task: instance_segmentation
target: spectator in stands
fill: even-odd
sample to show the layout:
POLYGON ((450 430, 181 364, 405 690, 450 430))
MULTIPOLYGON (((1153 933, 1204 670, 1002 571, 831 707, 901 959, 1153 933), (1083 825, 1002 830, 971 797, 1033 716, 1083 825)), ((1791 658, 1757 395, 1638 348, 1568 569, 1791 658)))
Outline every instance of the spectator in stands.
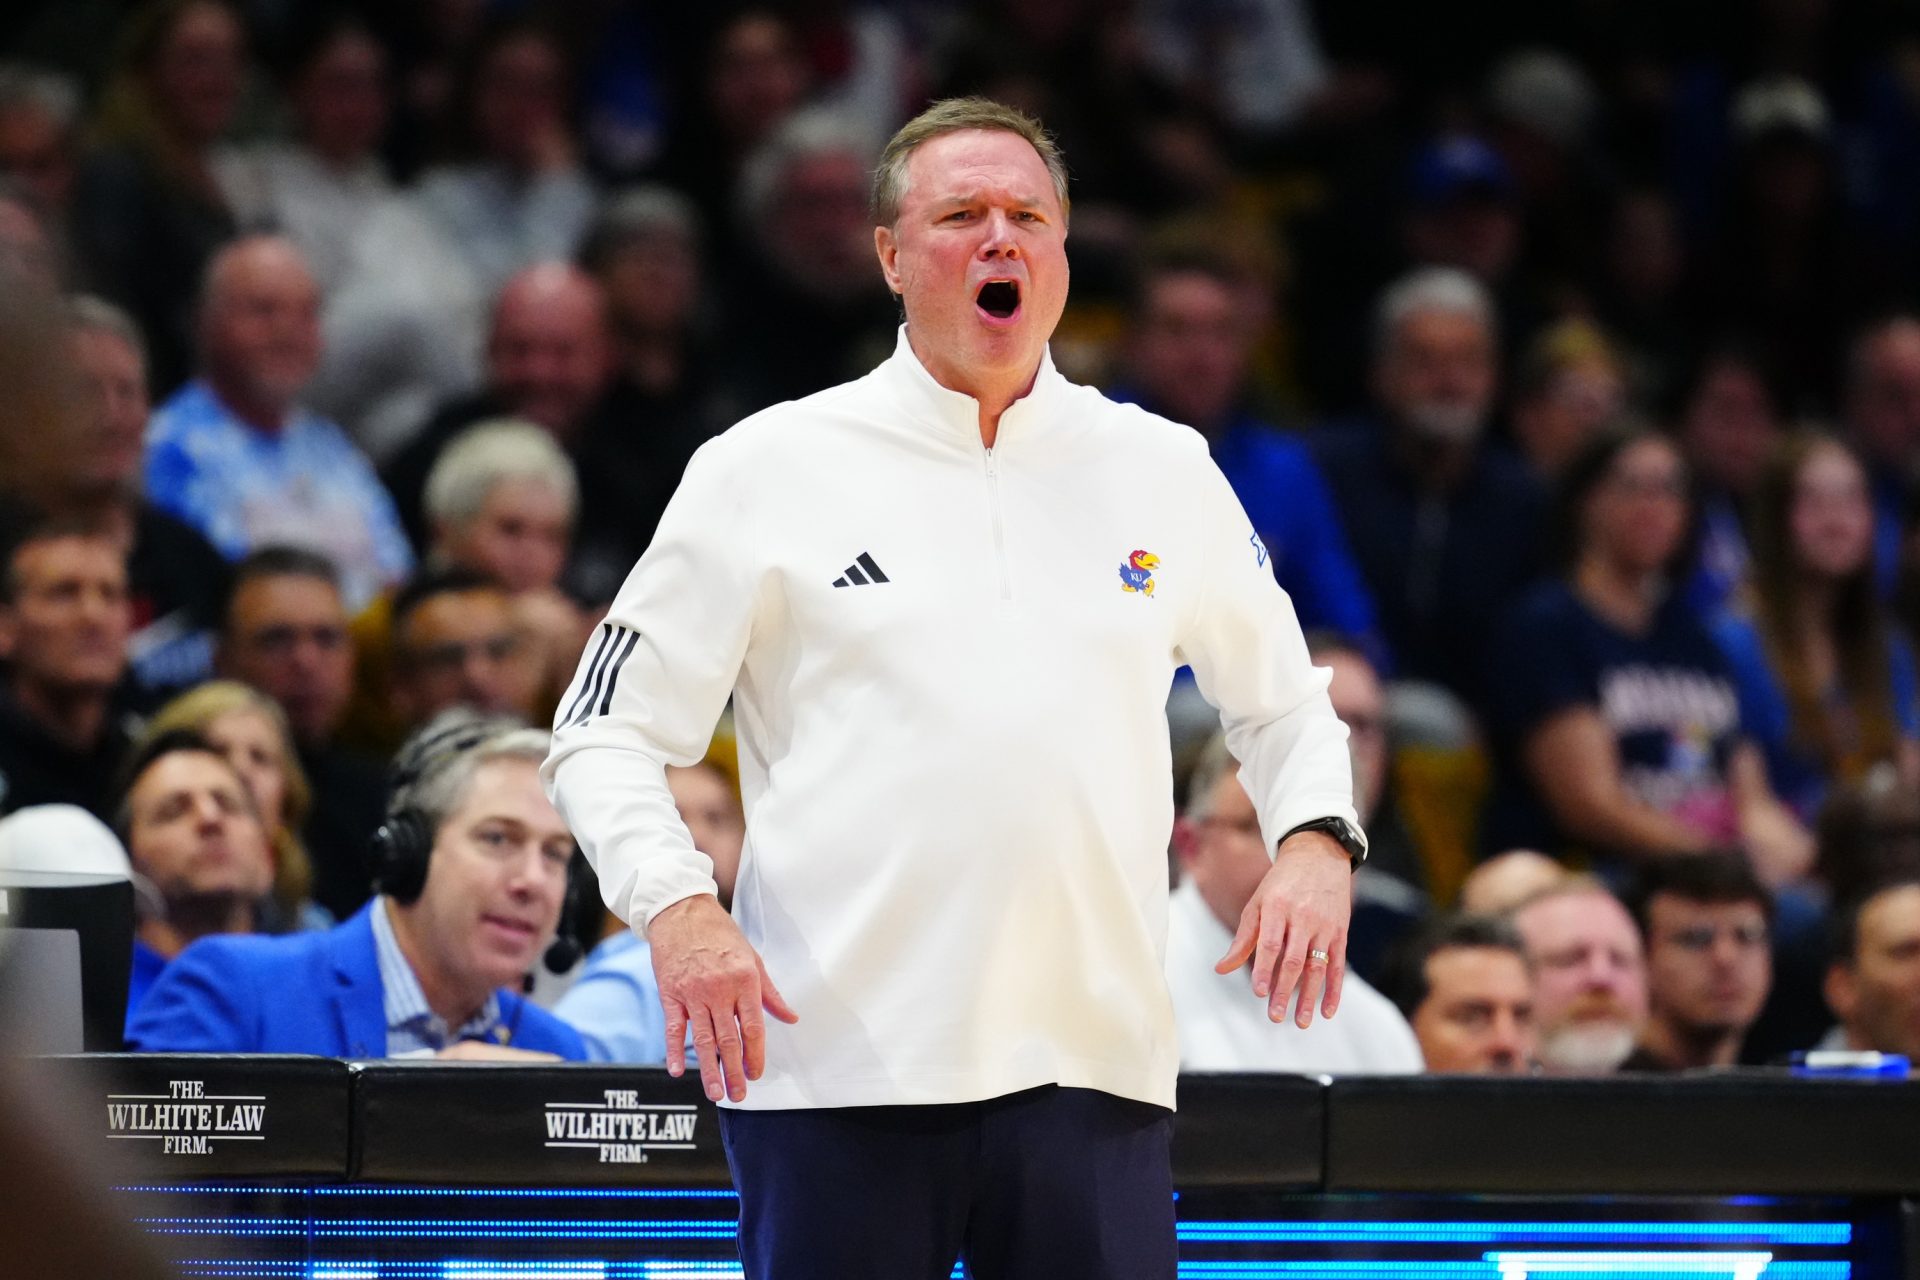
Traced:
POLYGON ((873 221, 868 215, 869 177, 874 158, 866 129, 819 111, 793 115, 746 159, 736 195, 738 220, 747 237, 721 284, 723 327, 720 344, 728 359, 721 382, 733 397, 724 414, 731 421, 774 403, 795 399, 865 373, 892 348, 900 319, 897 304, 873 273, 873 221))
MULTIPOLYGON (((315 401, 339 417, 383 464, 412 442, 423 422, 451 397, 468 395, 480 378, 488 307, 513 276, 536 263, 571 258, 592 214, 594 193, 580 164, 569 115, 570 77, 561 45, 536 15, 483 16, 478 9, 435 15, 443 29, 475 16, 480 29, 470 36, 439 30, 452 84, 434 83, 427 96, 445 100, 440 123, 448 161, 423 174, 411 194, 369 216, 359 235, 352 267, 327 302, 327 350, 317 381, 315 401)), ((480 416, 509 412, 538 418, 523 406, 498 405, 480 416)), ((415 67, 415 87, 437 79, 434 67, 415 67)), ((431 453, 418 466, 415 483, 431 462, 431 453)))
POLYGON ((1415 152, 1409 173, 1410 201, 1403 231, 1407 259, 1418 266, 1448 267, 1470 273, 1489 289, 1501 292, 1520 261, 1525 229, 1514 174, 1501 153, 1486 140, 1471 133, 1454 133, 1431 140, 1415 152))
MULTIPOLYGON (((665 1023, 649 946, 640 932, 627 928, 616 915, 607 912, 605 939, 589 954, 576 980, 555 1006, 555 1013, 579 1030, 591 1060, 652 1065, 665 1063, 665 1023)), ((694 766, 667 768, 667 786, 695 847, 712 860, 723 905, 731 902, 745 834, 745 825, 737 785, 718 765, 706 760, 694 766)))
POLYGON ((704 224, 728 239, 742 165, 802 103, 810 86, 809 66, 790 17, 770 6, 753 5, 717 25, 703 48, 694 51, 691 60, 697 71, 660 166, 661 177, 693 200, 704 224))
POLYGON ((240 14, 225 0, 166 0, 144 7, 125 24, 97 104, 93 152, 84 160, 75 193, 75 248, 91 282, 133 314, 150 344, 154 385, 166 395, 188 376, 195 342, 193 304, 212 256, 237 229, 213 173, 213 153, 237 112, 247 67, 246 37, 240 14))
POLYGON ((1820 1047, 1901 1054, 1920 1061, 1920 879, 1910 874, 1886 882, 1836 911, 1834 957, 1827 974, 1825 996, 1839 1024, 1820 1047))
POLYGON ((1658 186, 1631 183, 1614 197, 1608 219, 1605 250, 1593 262, 1595 277, 1589 287, 1601 325, 1618 340, 1633 386, 1655 404, 1668 403, 1680 370, 1677 363, 1689 337, 1686 310, 1681 294, 1687 271, 1686 245, 1672 198, 1658 186))
POLYGON ((1644 946, 1631 914, 1599 880, 1574 876, 1517 907, 1511 918, 1523 941, 1536 978, 1535 1013, 1540 1063, 1550 1074, 1611 1074, 1630 1056, 1649 1011, 1644 946))
POLYGON ((1339 513, 1308 447, 1259 418, 1247 401, 1255 332, 1240 298, 1244 285, 1224 256, 1171 253, 1143 264, 1130 309, 1130 334, 1116 395, 1200 431, 1249 516, 1271 560, 1275 576, 1291 597, 1304 628, 1327 628, 1361 640, 1377 661, 1385 657, 1370 598, 1349 549, 1339 513))
POLYGON ((117 694, 127 668, 127 642, 131 626, 126 567, 118 546, 84 526, 51 522, 32 528, 9 550, 0 571, 0 782, 0 812, 45 803, 72 803, 105 818, 112 778, 130 745, 125 710, 117 694))
POLYGON ((1812 841, 1770 790, 1761 754, 1741 736, 1737 695, 1724 656, 1681 598, 1668 588, 1686 558, 1689 523, 1688 473, 1671 441, 1643 430, 1618 430, 1597 438, 1567 472, 1556 512, 1556 544, 1563 575, 1537 587, 1507 616, 1489 668, 1500 750, 1511 765, 1497 839, 1558 850, 1573 846, 1588 850, 1608 866, 1676 853, 1695 853, 1738 844, 1769 884, 1786 884, 1808 871, 1812 841))
MULTIPOLYGON (((534 719, 549 718, 559 693, 570 680, 591 630, 591 621, 557 586, 568 554, 578 503, 578 487, 572 462, 547 432, 527 421, 498 419, 471 426, 444 449, 428 478, 424 496, 425 515, 432 530, 432 543, 424 558, 430 570, 461 569, 485 576, 510 594, 516 626, 533 669, 540 700, 534 719)), ((346 732, 356 740, 388 750, 405 732, 391 698, 392 595, 388 593, 355 618, 356 688, 346 732)))
POLYGON ((216 254, 207 271, 200 311, 201 374, 158 410, 147 441, 146 488, 152 499, 199 529, 228 557, 237 559, 253 548, 283 542, 323 551, 336 563, 349 604, 358 607, 411 570, 412 554, 389 499, 366 459, 336 425, 299 407, 298 398, 313 372, 319 347, 318 293, 297 249, 284 239, 263 236, 243 239, 216 254))
POLYGON ((1245 975, 1219 972, 1216 965, 1228 951, 1246 905, 1272 862, 1254 810, 1223 737, 1216 736, 1203 752, 1190 784, 1186 811, 1175 824, 1174 840, 1184 876, 1169 905, 1166 969, 1179 1037, 1183 1071, 1271 1071, 1382 1074, 1417 1072, 1423 1068, 1418 1043, 1405 1020, 1390 1002, 1354 972, 1345 975, 1338 1018, 1316 1019, 1309 1027, 1271 1022, 1261 1004, 1245 1000, 1245 975))
POLYGON ((616 375, 604 293, 592 277, 572 266, 548 262, 517 273, 499 295, 487 348, 487 384, 481 392, 446 404, 388 466, 384 476, 418 545, 426 545, 434 534, 421 504, 427 480, 440 454, 455 437, 475 423, 507 416, 531 421, 549 432, 573 460, 581 491, 574 553, 566 584, 575 596, 591 602, 607 600, 646 543, 685 462, 680 447, 654 438, 645 407, 628 381, 616 375))
POLYGON ((156 983, 128 1028, 131 1048, 149 1052, 307 1053, 338 1057, 583 1058, 585 1050, 574 1030, 512 991, 549 945, 562 909, 574 841, 541 790, 537 771, 547 749, 546 733, 463 716, 428 728, 396 761, 396 790, 381 859, 381 894, 347 922, 329 931, 278 938, 211 938, 187 949, 156 983))
POLYGON ((216 660, 220 673, 268 694, 287 714, 303 770, 314 799, 302 836, 315 868, 313 898, 337 918, 350 916, 369 895, 366 848, 383 812, 387 789, 381 764, 343 748, 337 737, 353 688, 353 658, 348 619, 334 568, 322 555, 296 548, 267 547, 247 557, 236 566, 216 660))
POLYGON ((1655 860, 1641 867, 1631 904, 1645 940, 1650 1014, 1640 1033, 1638 1047, 1622 1066, 1626 1070, 1668 1071, 1735 1065, 1740 1059, 1743 1042, 1767 999, 1772 977, 1770 946, 1773 899, 1736 854, 1681 855, 1655 860))
POLYGON ((1393 791, 1386 690, 1374 665, 1353 640, 1324 631, 1305 633, 1311 661, 1330 672, 1328 696, 1337 717, 1347 726, 1353 774, 1355 809, 1368 836, 1368 858, 1355 874, 1353 912, 1349 924, 1348 955, 1350 969, 1365 976, 1377 976, 1394 942, 1420 922, 1429 907, 1427 868, 1393 791))
POLYGON ((105 535, 125 553, 134 630, 128 644, 134 681, 148 694, 185 688, 208 678, 229 566, 198 530, 161 509, 143 494, 141 479, 142 441, 149 415, 144 343, 128 314, 104 300, 83 295, 68 302, 65 315, 70 351, 90 398, 91 429, 74 436, 59 435, 50 443, 59 460, 29 496, 39 507, 105 535))
POLYGON ((360 16, 335 9, 310 20, 287 61, 283 88, 294 117, 292 138, 227 150, 215 159, 214 172, 223 195, 243 231, 284 234, 299 248, 324 298, 332 294, 349 275, 360 231, 394 199, 394 189, 378 153, 390 117, 391 97, 388 52, 360 16))
POLYGON ((1850 903, 1883 881, 1913 874, 1920 877, 1920 791, 1899 784, 1882 773, 1857 784, 1837 787, 1820 814, 1817 831, 1819 848, 1817 875, 1837 903, 1850 903))
POLYGON ((211 743, 188 729, 149 737, 128 763, 113 824, 126 849, 141 890, 128 1009, 129 1029, 148 989, 189 944, 212 935, 253 933, 261 924, 261 907, 273 889, 274 869, 268 833, 253 798, 237 770, 211 743))
POLYGON ((1843 409, 1844 425, 1848 438, 1868 465, 1875 521, 1874 537, 1876 585, 1883 594, 1891 591, 1900 559, 1900 546, 1914 489, 1916 455, 1920 455, 1920 317, 1903 313, 1867 327, 1853 341, 1847 356, 1843 409))
POLYGON ((1710 347, 1683 375, 1677 389, 1676 434, 1695 482, 1699 533, 1697 559, 1687 591, 1688 601, 1700 619, 1712 618, 1749 581, 1751 561, 1744 511, 1758 486, 1766 461, 1786 432, 1777 395, 1759 358, 1737 341, 1725 340, 1710 347))
POLYGON ((223 755, 246 786, 268 834, 274 864, 271 897, 263 903, 263 927, 270 932, 329 927, 335 920, 311 900, 314 868, 299 834, 312 806, 312 794, 300 764, 285 711, 268 696, 241 682, 214 680, 181 695, 157 711, 145 727, 143 741, 184 729, 198 734, 223 755))
POLYGON ((1627 395, 1626 371, 1607 337, 1588 320, 1574 318, 1560 322, 1538 333, 1528 345, 1516 374, 1511 418, 1513 441, 1543 486, 1551 486, 1598 431, 1624 409, 1627 395))
POLYGON ((1318 451, 1401 675, 1436 681, 1473 703, 1477 702, 1491 620, 1529 580, 1538 567, 1537 534, 1543 508, 1539 487, 1516 458, 1484 448, 1483 436, 1498 387, 1498 345, 1492 299, 1474 278, 1453 269, 1426 269, 1405 277, 1386 291, 1378 305, 1372 381, 1379 419, 1328 430, 1318 442, 1318 451))
POLYGON ((78 165, 77 138, 80 92, 78 85, 62 73, 22 63, 0 63, 0 173, 32 192, 49 218, 64 226, 70 212, 78 165))
POLYGON ((594 191, 581 165, 570 114, 573 88, 567 54, 557 36, 537 19, 507 18, 482 29, 474 42, 444 122, 452 162, 428 170, 419 180, 415 200, 478 280, 482 296, 494 296, 513 274, 536 262, 572 257, 593 210, 594 191))
POLYGON ((700 223, 691 201, 666 187, 642 186, 619 193, 604 205, 589 228, 579 254, 580 265, 599 282, 606 295, 614 338, 618 383, 632 389, 636 416, 650 424, 645 435, 650 449, 676 476, 694 449, 722 427, 714 378, 715 355, 706 300, 706 274, 700 223))
POLYGON ((11 178, 0 177, 0 284, 29 287, 49 296, 59 293, 68 273, 64 257, 55 230, 28 189, 11 178))
POLYGON ((1383 988, 1413 1027, 1429 1073, 1519 1074, 1532 1070, 1535 1056, 1534 977, 1522 941, 1510 923, 1493 917, 1453 916, 1436 921, 1396 951, 1383 988))
POLYGON ((1787 440, 1768 462, 1757 487, 1752 513, 1754 562, 1751 589, 1741 609, 1720 616, 1714 629, 1738 684, 1742 729, 1762 750, 1769 780, 1803 823, 1812 823, 1832 783, 1859 781, 1875 768, 1891 768, 1905 786, 1920 785, 1920 720, 1912 653, 1904 636, 1897 635, 1874 582, 1872 502, 1866 469, 1850 448, 1830 437, 1807 434, 1787 440))
POLYGON ((1476 916, 1505 916, 1523 902, 1556 885, 1570 875, 1565 866, 1544 854, 1529 849, 1511 849, 1488 858, 1471 872, 1461 887, 1457 907, 1461 914, 1476 916))
POLYGON ((404 724, 412 731, 454 707, 490 715, 505 714, 526 718, 537 696, 537 674, 516 623, 511 598, 494 580, 467 569, 424 572, 395 595, 392 610, 392 701, 404 724))

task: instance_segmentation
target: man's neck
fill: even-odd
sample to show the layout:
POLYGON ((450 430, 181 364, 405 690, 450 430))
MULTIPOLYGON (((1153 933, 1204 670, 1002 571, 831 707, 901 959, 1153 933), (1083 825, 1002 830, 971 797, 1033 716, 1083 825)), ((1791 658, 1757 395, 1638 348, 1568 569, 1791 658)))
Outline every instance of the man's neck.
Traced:
POLYGON ((99 743, 106 727, 111 703, 111 690, 93 686, 54 686, 25 679, 16 679, 11 687, 14 700, 27 717, 49 737, 66 749, 78 752, 90 751, 99 743))
POLYGON ((1737 1030, 1714 1028, 1684 1028, 1655 1017, 1646 1023, 1640 1037, 1640 1046, 1656 1058, 1675 1069, 1734 1066, 1737 1062, 1743 1036, 1737 1030))
POLYGON ((1454 489, 1465 481, 1474 464, 1479 446, 1477 441, 1461 442, 1439 439, 1403 425, 1398 430, 1393 444, 1394 456, 1417 489, 1434 493, 1445 493, 1454 489))
POLYGON ((257 922, 253 904, 239 898, 223 896, 168 903, 166 918, 145 919, 136 927, 136 937, 164 958, 171 960, 191 943, 203 937, 221 934, 245 934, 254 932, 257 922))
POLYGON ((429 1007, 450 1031, 456 1031, 477 1015, 491 993, 491 989, 447 972, 436 960, 430 948, 426 946, 418 928, 413 908, 401 906, 389 898, 381 898, 376 909, 385 910, 399 949, 420 986, 429 1007))
POLYGON ((210 371, 206 380, 217 399, 239 420, 255 430, 276 435, 285 427, 294 408, 290 402, 269 399, 256 394, 249 389, 210 371))
POLYGON ((978 425, 983 445, 989 449, 994 447, 1001 418, 1008 408, 1031 391, 1036 382, 1041 360, 1037 355, 1024 371, 1004 373, 996 370, 977 374, 959 370, 946 362, 932 358, 917 342, 910 324, 907 338, 915 356, 929 375, 942 386, 973 398, 979 404, 978 425))

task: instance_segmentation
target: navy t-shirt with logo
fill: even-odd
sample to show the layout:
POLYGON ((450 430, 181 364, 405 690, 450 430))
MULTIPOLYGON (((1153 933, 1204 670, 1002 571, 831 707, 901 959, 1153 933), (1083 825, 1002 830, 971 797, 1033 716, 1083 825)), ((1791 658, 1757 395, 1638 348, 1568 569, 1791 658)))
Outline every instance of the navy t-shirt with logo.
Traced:
POLYGON ((1502 793, 1489 820, 1489 848, 1528 846, 1560 851, 1575 844, 1556 825, 1525 771, 1523 752, 1527 737, 1557 714, 1578 705, 1594 709, 1613 732, 1619 751, 1623 784, 1634 797, 1722 844, 1734 844, 1739 833, 1728 778, 1728 761, 1741 736, 1736 686, 1724 654, 1682 598, 1670 595, 1643 634, 1626 632, 1589 609, 1564 581, 1538 585, 1510 612, 1494 646, 1489 678, 1496 743, 1504 765, 1502 793))

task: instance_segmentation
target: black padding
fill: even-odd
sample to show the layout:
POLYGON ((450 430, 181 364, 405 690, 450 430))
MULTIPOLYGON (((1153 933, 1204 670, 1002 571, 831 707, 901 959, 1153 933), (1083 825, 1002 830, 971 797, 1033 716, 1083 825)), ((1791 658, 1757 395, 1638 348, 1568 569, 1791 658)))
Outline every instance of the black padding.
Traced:
POLYGON ((731 1183, 713 1105, 704 1098, 695 1072, 675 1081, 664 1070, 577 1064, 519 1066, 422 1060, 360 1064, 354 1098, 355 1176, 365 1181, 495 1185, 729 1187, 731 1183))
POLYGON ((91 1055, 41 1060, 49 1070, 62 1076, 81 1109, 69 1127, 74 1145, 113 1163, 113 1167, 140 1177, 184 1181, 238 1177, 343 1180, 350 1169, 351 1069, 338 1059, 293 1055, 145 1054, 141 1055, 91 1055))
POLYGON ((1184 1187, 1257 1185, 1278 1188, 1318 1188, 1323 1176, 1324 1087, 1318 1078, 1264 1074, 1187 1074, 1179 1079, 1173 1141, 1174 1184, 1184 1187))
POLYGON ((1721 1072, 1682 1076, 1637 1075, 1584 1080, 1438 1077, 1350 1078, 1333 1081, 1327 1097, 1327 1190, 1528 1193, 1865 1195, 1920 1190, 1920 1083, 1882 1080, 1809 1080, 1756 1072, 1721 1072))

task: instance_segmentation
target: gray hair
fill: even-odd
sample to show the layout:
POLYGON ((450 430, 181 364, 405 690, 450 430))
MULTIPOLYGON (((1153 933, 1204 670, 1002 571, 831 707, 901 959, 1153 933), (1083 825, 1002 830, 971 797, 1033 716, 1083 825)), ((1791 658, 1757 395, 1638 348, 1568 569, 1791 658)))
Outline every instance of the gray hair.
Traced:
POLYGON ((871 163, 873 147, 867 131, 850 118, 826 108, 807 108, 792 115, 766 140, 753 150, 741 165, 737 211, 742 224, 751 227, 760 225, 776 201, 790 169, 801 160, 822 155, 849 154, 857 158, 863 167, 871 163))
POLYGON ((62 131, 71 131, 78 123, 81 101, 80 89, 72 78, 61 73, 26 63, 10 62, 0 63, 0 111, 22 108, 39 110, 53 119, 62 131))
POLYGON ((691 200, 680 192, 661 184, 645 184, 618 191, 601 207, 589 225, 577 255, 581 267, 594 275, 603 272, 616 257, 632 246, 663 235, 676 236, 697 247, 700 241, 699 213, 691 200))
POLYGON ((1375 355, 1390 351, 1397 342, 1401 326, 1413 315, 1434 312, 1464 315, 1476 320, 1497 340, 1498 318, 1491 294, 1475 276, 1456 268, 1432 266, 1415 269, 1393 282, 1382 294, 1376 308, 1374 332, 1375 355))
POLYGON ((96 295, 78 293, 66 301, 66 323, 69 333, 104 333, 124 342, 135 351, 144 367, 148 358, 147 346, 138 324, 125 309, 96 295))
POLYGON ((1213 795, 1223 778, 1237 777, 1239 765, 1226 744, 1224 733, 1215 731, 1200 750, 1188 780, 1184 817, 1196 821, 1211 817, 1214 806, 1213 795))
POLYGON ((1062 152, 1040 122, 1019 109, 980 96, 938 100, 900 128, 886 145, 874 175, 871 199, 872 214, 877 225, 894 226, 907 190, 907 169, 912 153, 923 144, 945 134, 971 130, 1010 132, 1026 140, 1037 152, 1050 174, 1064 219, 1069 213, 1068 173, 1062 152))
POLYGON ((500 760, 523 760, 538 766, 550 752, 551 734, 545 730, 532 728, 512 717, 484 716, 466 708, 454 708, 440 714, 412 736, 396 756, 395 768, 403 777, 411 771, 414 775, 397 788, 389 803, 389 813, 408 807, 424 815, 431 831, 436 832, 467 799, 475 775, 482 766, 500 760))
POLYGON ((465 430, 443 449, 427 477, 422 496, 423 509, 430 522, 460 524, 477 517, 492 490, 503 481, 522 479, 540 482, 562 497, 571 514, 578 511, 578 482, 574 464, 546 430, 521 419, 504 418, 484 421, 465 430))

